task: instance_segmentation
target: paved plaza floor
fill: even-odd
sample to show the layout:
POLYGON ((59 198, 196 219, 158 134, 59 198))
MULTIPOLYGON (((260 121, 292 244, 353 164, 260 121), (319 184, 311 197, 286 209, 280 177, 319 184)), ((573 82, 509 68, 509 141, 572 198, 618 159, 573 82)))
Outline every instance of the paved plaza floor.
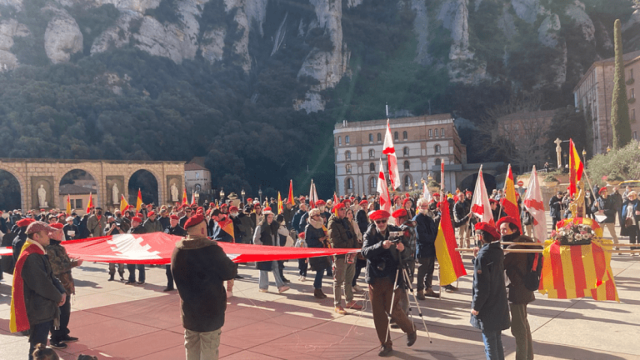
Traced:
MULTIPOLYGON (((325 276, 323 287, 329 298, 319 301, 313 297, 312 279, 302 282, 297 280, 297 261, 288 261, 285 276, 291 280, 291 290, 279 295, 272 281, 268 293, 258 293, 258 271, 253 267, 239 265, 239 272, 245 279, 236 281, 233 298, 229 300, 221 340, 220 357, 224 359, 375 359, 379 347, 368 302, 364 311, 353 311, 346 315, 334 314, 331 279, 325 276)), ((108 282, 107 265, 88 263, 72 271, 76 282, 76 295, 72 298, 71 335, 81 339, 58 353, 65 360, 76 359, 78 354, 96 355, 100 359, 185 359, 178 292, 163 293, 166 282, 165 267, 147 267, 147 283, 143 286, 127 286, 118 281, 108 282)), ((640 359, 640 258, 627 255, 613 255, 612 263, 621 303, 595 301, 591 299, 567 300, 553 300, 536 292, 536 301, 529 305, 529 320, 532 328, 536 359, 613 359, 640 359)), ((399 330, 391 330, 396 359, 485 359, 480 333, 469 325, 471 275, 459 280, 459 292, 445 293, 442 299, 429 299, 420 302, 431 338, 430 342, 419 318, 413 317, 419 329, 417 342, 410 348, 406 347, 406 336, 399 330)), ((0 360, 27 359, 28 338, 9 333, 11 276, 6 275, 0 283, 0 360)), ((515 359, 515 343, 510 331, 505 330, 503 338, 507 359, 515 359)), ((463 260, 471 274, 471 257, 465 256, 463 260)), ((366 293, 359 293, 357 299, 365 300, 366 293)), ((359 284, 364 287, 364 273, 359 284)))

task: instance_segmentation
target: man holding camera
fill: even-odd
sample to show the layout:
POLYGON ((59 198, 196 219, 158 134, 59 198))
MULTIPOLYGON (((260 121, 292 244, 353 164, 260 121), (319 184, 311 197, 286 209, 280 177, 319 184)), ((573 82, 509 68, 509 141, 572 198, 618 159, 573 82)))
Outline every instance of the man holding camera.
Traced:
MULTIPOLYGON (((107 219, 107 224, 104 230, 105 235, 108 236, 122 234, 123 232, 120 227, 120 223, 116 222, 114 217, 110 216, 107 219)), ((114 281, 115 271, 115 263, 109 263, 109 271, 110 277, 107 281, 114 281)), ((118 272, 120 276, 120 280, 124 282, 124 264, 119 262, 118 267, 118 272)))
POLYGON ((377 210, 370 215, 370 219, 375 222, 375 226, 369 227, 364 236, 364 241, 362 252, 367 261, 366 281, 369 285, 369 291, 375 327, 381 346, 378 356, 389 356, 393 350, 388 328, 387 312, 391 309, 391 318, 407 335, 407 346, 412 346, 417 338, 417 332, 407 315, 398 304, 400 298, 406 298, 406 294, 401 276, 398 276, 398 287, 394 289, 394 281, 400 265, 400 256, 405 257, 410 250, 400 241, 390 240, 390 231, 401 231, 397 227, 387 224, 390 214, 383 210, 377 210), (392 295, 394 299, 392 307, 392 295))

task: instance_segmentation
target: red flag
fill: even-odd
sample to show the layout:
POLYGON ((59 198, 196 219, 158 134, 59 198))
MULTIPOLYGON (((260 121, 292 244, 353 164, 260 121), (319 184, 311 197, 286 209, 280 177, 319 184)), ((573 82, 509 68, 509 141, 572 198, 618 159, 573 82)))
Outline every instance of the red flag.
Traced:
POLYGON ((387 185, 386 179, 384 174, 384 170, 382 162, 382 159, 380 159, 380 165, 379 177, 377 183, 377 191, 380 195, 380 209, 391 213, 391 203, 389 191, 387 185))
POLYGON ((183 190, 182 206, 183 205, 188 205, 188 197, 187 192, 185 187, 183 190))
POLYGON ((293 189, 292 180, 290 180, 290 187, 288 197, 288 203, 290 203, 293 207, 295 204, 295 202, 293 193, 293 189))
POLYGON ((311 184, 309 196, 309 202, 310 208, 308 209, 312 209, 315 208, 315 204, 318 200, 318 196, 316 190, 315 184, 312 179, 311 182, 311 184))
POLYGON ((570 157, 569 163, 570 173, 570 185, 569 187, 570 195, 575 195, 577 192, 577 185, 581 178, 584 170, 582 161, 581 161, 578 153, 571 138, 570 141, 569 157, 570 157))
POLYGON ((195 191, 192 192, 191 206, 196 205, 195 191))
POLYGON ((502 201, 503 210, 506 215, 512 217, 517 220, 517 225, 522 235, 522 226, 520 218, 520 213, 518 208, 516 195, 515 190, 515 184, 511 166, 509 163, 508 169, 507 176, 505 180, 504 191, 505 196, 502 201))
POLYGON ((90 193, 88 204, 87 203, 87 208, 86 213, 89 214, 91 210, 91 209, 94 205, 93 204, 92 198, 92 194, 90 193))
POLYGON ((475 214, 479 218, 481 222, 486 222, 490 224, 495 225, 486 188, 483 177, 482 165, 479 170, 478 176, 475 187, 472 200, 472 205, 471 212, 475 214))
POLYGON ((139 187, 136 203, 136 211, 139 212, 142 207, 143 204, 141 192, 140 188, 139 187))
POLYGON ((388 167, 389 172, 389 176, 393 189, 396 189, 401 186, 400 179, 398 171, 397 158, 393 141, 393 138, 390 129, 389 120, 387 120, 387 130, 383 146, 383 154, 387 155, 388 167))
POLYGON ((450 217, 449 208, 449 203, 446 201, 442 201, 442 207, 441 211, 442 215, 439 225, 438 233, 435 242, 437 260, 440 265, 440 285, 445 286, 452 283, 462 276, 467 274, 462 261, 460 253, 454 250, 457 245, 454 231, 450 217))
POLYGON ((333 199, 334 206, 338 204, 339 202, 339 200, 337 196, 336 192, 334 192, 333 199))

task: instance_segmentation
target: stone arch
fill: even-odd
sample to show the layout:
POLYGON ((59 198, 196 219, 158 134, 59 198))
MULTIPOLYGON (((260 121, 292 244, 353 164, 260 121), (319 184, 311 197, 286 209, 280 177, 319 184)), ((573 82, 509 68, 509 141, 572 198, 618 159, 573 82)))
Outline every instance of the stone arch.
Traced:
POLYGON ((99 164, 85 163, 66 163, 63 162, 56 164, 56 169, 53 175, 54 181, 53 192, 55 207, 62 209, 67 205, 65 204, 58 204, 60 195, 59 192, 60 183, 65 175, 70 172, 76 170, 82 170, 91 176, 96 183, 97 190, 92 195, 95 206, 101 206, 104 200, 102 195, 103 179, 99 175, 101 174, 99 164))
POLYGON ((125 186, 127 189, 128 197, 127 199, 132 206, 136 204, 135 200, 137 196, 137 188, 135 195, 128 191, 130 184, 131 179, 136 172, 141 171, 145 171, 151 174, 154 178, 156 182, 157 192, 157 201, 156 205, 160 205, 163 204, 163 196, 164 182, 161 176, 160 177, 156 170, 155 172, 151 167, 141 166, 129 168, 127 174, 125 178, 125 186))
MULTIPOLYGON (((63 186, 62 182, 67 175, 76 171, 83 171, 92 178, 95 185, 95 189, 88 190, 91 194, 92 200, 94 206, 103 206, 104 199, 102 198, 101 187, 100 177, 96 176, 93 172, 79 167, 70 166, 70 171, 65 166, 57 172, 54 178, 57 183, 54 184, 54 196, 57 196, 55 201, 58 208, 63 209, 66 207, 66 202, 60 198, 61 194, 60 193, 61 186, 63 186)), ((80 204, 74 203, 71 204, 72 209, 80 210, 85 209, 88 203, 88 195, 82 196, 72 196, 72 201, 77 198, 81 198, 80 204)))
MULTIPOLYGON (((19 206, 23 211, 24 214, 27 210, 26 207, 26 185, 23 177, 20 173, 5 167, 1 166, 0 165, 0 169, 10 175, 15 179, 18 184, 20 196, 20 201, 19 206)), ((1 210, 15 210, 13 209, 5 208, 7 209, 0 209, 1 210)))

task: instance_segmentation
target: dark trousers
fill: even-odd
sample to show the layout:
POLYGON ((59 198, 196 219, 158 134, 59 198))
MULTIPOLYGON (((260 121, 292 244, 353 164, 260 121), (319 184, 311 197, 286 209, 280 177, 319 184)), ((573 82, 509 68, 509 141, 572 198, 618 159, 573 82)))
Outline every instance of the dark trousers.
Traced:
POLYGON ((174 287, 174 282, 171 270, 171 266, 172 265, 168 264, 166 266, 167 288, 173 289, 174 287))
POLYGON ((298 259, 299 268, 299 272, 300 276, 302 276, 306 277, 307 275, 308 266, 307 259, 298 259))
POLYGON ((556 229, 556 225, 558 222, 562 220, 561 216, 555 216, 557 217, 552 217, 553 221, 552 230, 555 230, 556 229))
POLYGON ((284 265, 284 261, 278 261, 278 265, 279 269, 278 269, 280 276, 283 280, 285 279, 283 271, 285 267, 284 265))
POLYGON ((29 344, 30 342, 29 355, 29 360, 34 360, 32 355, 34 351, 37 344, 41 343, 46 345, 48 340, 47 338, 50 330, 53 324, 53 320, 45 322, 39 324, 31 325, 30 329, 29 344))
POLYGON ((432 287, 433 275, 434 271, 435 257, 431 257, 427 258, 419 258, 418 261, 417 286, 417 290, 420 291, 427 289, 427 290, 432 287))
POLYGON ((314 284, 313 282, 314 289, 321 289, 322 287, 322 280, 324 272, 324 269, 317 271, 314 279, 314 284))
POLYGON ((61 341, 64 337, 70 333, 68 326, 70 318, 70 299, 71 299, 68 293, 66 300, 63 306, 60 307, 60 325, 58 330, 55 330, 53 324, 50 328, 51 334, 51 342, 53 343, 61 341))
MULTIPOLYGON (((389 336, 387 336, 388 322, 387 314, 391 306, 391 299, 394 292, 393 287, 393 281, 389 278, 378 278, 373 280, 373 284, 369 284, 369 291, 374 323, 379 340, 381 344, 388 347, 392 346, 392 342, 389 336)), ((406 298, 405 290, 400 287, 395 290, 394 304, 392 309, 391 318, 404 332, 408 334, 415 331, 412 323, 407 316, 407 315, 401 308, 398 303, 401 298, 406 298)))
POLYGON ((352 282, 352 286, 356 286, 357 279, 358 279, 361 273, 362 269, 366 267, 366 260, 356 259, 355 270, 355 272, 354 277, 352 282))
POLYGON ((135 282, 135 272, 136 268, 138 269, 139 273, 139 281, 141 282, 145 282, 145 269, 144 264, 127 264, 127 268, 129 272, 129 276, 128 280, 132 282, 135 282))

